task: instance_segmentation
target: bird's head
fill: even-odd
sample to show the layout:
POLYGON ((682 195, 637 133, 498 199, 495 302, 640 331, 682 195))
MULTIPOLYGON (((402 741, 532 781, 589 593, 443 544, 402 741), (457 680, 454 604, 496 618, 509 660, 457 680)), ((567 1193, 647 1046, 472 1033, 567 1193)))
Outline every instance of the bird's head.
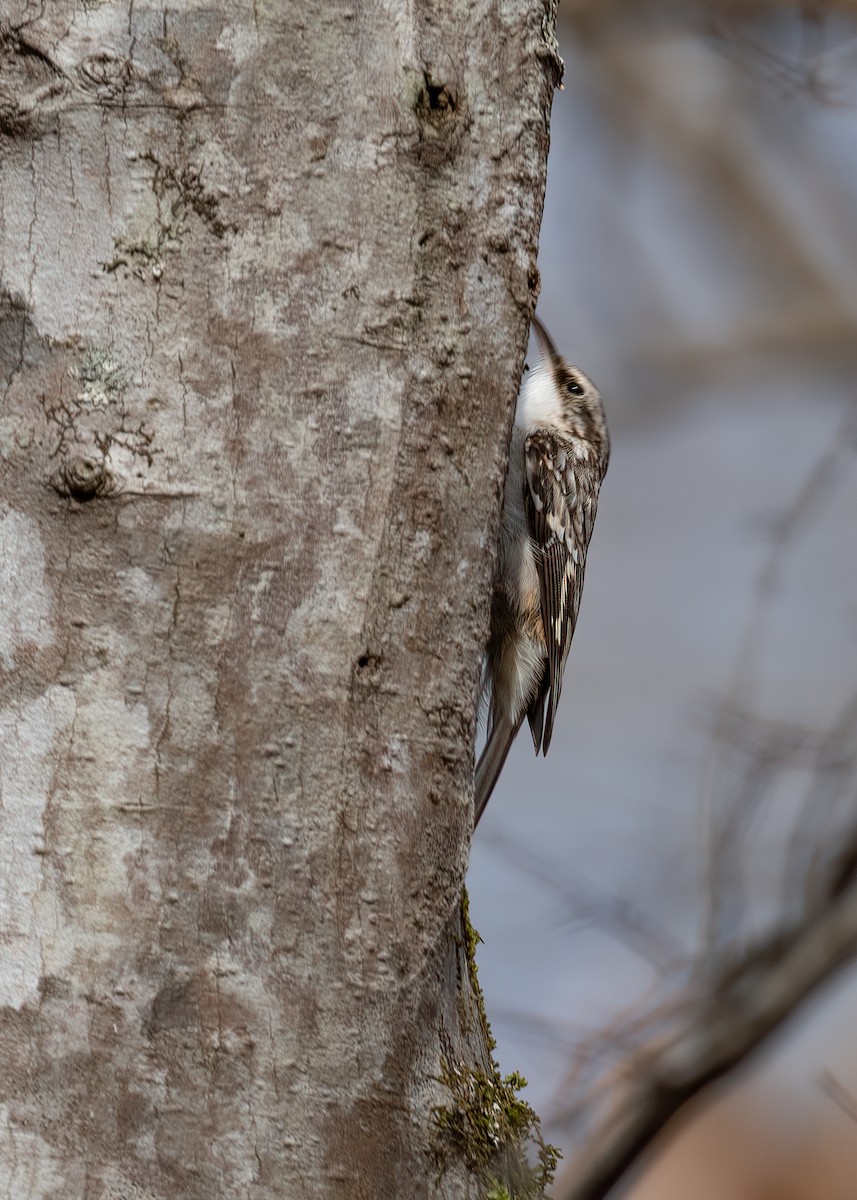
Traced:
POLYGON ((578 455, 602 462, 605 470, 609 454, 609 437, 600 393, 590 378, 579 368, 570 364, 558 353, 550 336, 538 318, 534 316, 533 323, 539 343, 540 355, 538 362, 525 376, 519 397, 517 423, 528 430, 559 427, 574 443, 578 455))

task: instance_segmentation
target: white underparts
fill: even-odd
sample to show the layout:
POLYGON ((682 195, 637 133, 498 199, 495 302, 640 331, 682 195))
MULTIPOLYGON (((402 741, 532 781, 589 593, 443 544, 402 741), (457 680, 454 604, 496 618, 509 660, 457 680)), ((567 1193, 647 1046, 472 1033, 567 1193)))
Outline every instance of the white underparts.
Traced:
POLYGON ((505 701, 505 716, 510 724, 516 724, 535 697, 544 672, 545 662, 545 653, 543 644, 517 630, 507 640, 497 665, 498 676, 495 682, 499 694, 505 701))

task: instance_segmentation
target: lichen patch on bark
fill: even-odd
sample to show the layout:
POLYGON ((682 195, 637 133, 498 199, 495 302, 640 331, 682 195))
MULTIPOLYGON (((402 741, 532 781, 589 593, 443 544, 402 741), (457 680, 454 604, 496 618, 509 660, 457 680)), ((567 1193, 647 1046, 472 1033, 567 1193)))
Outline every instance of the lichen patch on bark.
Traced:
POLYGON ((56 852, 45 826, 45 815, 52 789, 61 742, 66 741, 76 708, 72 692, 58 685, 16 711, 0 712, 0 861, 4 865, 0 877, 0 916, 3 950, 0 960, 0 1007, 7 1005, 16 1009, 38 1000, 39 981, 45 970, 44 931, 56 925, 56 917, 50 892, 44 891, 47 856, 56 852))
POLYGON ((55 637, 51 615, 51 596, 45 568, 45 556, 38 524, 24 513, 12 508, 0 501, 0 669, 11 672, 19 662, 28 645, 41 648, 51 645, 55 637))

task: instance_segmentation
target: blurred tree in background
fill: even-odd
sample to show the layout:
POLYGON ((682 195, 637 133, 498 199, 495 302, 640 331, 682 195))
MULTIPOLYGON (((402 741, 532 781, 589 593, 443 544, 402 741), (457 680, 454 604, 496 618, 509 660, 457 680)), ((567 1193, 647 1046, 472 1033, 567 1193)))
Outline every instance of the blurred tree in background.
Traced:
POLYGON ((555 102, 541 261, 541 314, 563 349, 597 380, 607 405, 615 449, 600 508, 579 630, 570 660, 557 744, 544 764, 518 744, 475 842, 470 881, 474 918, 485 940, 479 961, 502 1057, 529 1074, 535 1104, 554 1113, 549 1135, 566 1149, 566 1167, 553 1194, 566 1200, 605 1195, 689 1097, 748 1057, 771 1031, 783 1032, 713 1107, 685 1109, 631 1194, 640 1200, 692 1194, 710 1200, 822 1200, 852 1196, 857 1175, 857 1055, 849 1047, 856 992, 845 966, 857 951, 857 902, 849 866, 857 854, 857 336, 857 4, 591 2, 564 0, 558 28, 567 90, 555 102))

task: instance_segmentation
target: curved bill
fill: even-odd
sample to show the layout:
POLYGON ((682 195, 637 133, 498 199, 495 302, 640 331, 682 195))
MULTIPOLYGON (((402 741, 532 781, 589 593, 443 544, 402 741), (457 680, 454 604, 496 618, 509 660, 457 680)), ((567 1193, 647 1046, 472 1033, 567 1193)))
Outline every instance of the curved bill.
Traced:
POLYGON ((537 334, 538 339, 542 348, 546 354, 553 362, 560 358, 548 333, 545 328, 537 317, 533 315, 532 322, 537 334))

